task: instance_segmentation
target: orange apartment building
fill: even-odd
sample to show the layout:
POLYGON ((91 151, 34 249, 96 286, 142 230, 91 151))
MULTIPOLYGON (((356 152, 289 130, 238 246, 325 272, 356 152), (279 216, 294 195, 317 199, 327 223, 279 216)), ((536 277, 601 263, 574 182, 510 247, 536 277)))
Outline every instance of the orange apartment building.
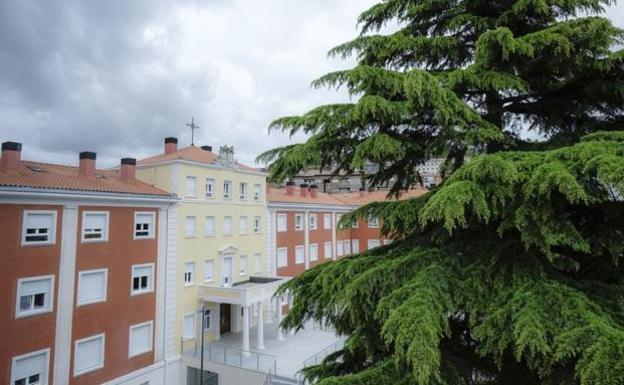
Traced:
MULTIPOLYGON (((380 235, 380 222, 375 218, 368 220, 359 220, 351 228, 339 229, 337 225, 342 215, 365 204, 386 199, 387 191, 368 192, 364 191, 329 194, 318 191, 317 185, 300 184, 297 188, 293 182, 288 182, 285 188, 268 187, 267 192, 267 201, 269 213, 269 235, 267 248, 270 259, 269 264, 274 275, 293 277, 319 263, 362 252, 391 242, 380 235)), ((402 195, 401 199, 418 196, 427 192, 422 189, 414 189, 402 195)))
POLYGON ((164 290, 168 259, 176 253, 168 241, 167 227, 175 225, 177 197, 135 179, 135 159, 123 158, 119 170, 99 170, 95 168, 96 153, 81 152, 79 168, 21 160, 21 143, 4 142, 0 164, 0 224, 2 228, 0 264, 0 382, 13 385, 164 384, 165 380, 167 345, 174 341, 167 341, 165 304, 169 301, 164 290))

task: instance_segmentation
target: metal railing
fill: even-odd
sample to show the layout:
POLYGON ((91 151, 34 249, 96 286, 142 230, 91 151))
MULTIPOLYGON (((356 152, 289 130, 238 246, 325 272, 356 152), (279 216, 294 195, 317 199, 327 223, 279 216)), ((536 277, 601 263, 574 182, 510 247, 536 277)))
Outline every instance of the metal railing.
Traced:
POLYGON ((304 359, 303 366, 304 368, 307 367, 320 364, 324 358, 328 356, 328 355, 341 349, 344 347, 344 339, 339 339, 333 343, 305 360, 304 359))

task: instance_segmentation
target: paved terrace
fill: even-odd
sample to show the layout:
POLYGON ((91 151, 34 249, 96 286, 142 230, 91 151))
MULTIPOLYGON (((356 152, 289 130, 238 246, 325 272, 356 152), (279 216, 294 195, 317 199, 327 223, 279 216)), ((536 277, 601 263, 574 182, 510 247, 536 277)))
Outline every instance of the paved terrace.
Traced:
MULTIPOLYGON (((303 368, 305 360, 340 340, 333 331, 324 330, 310 321, 306 327, 295 334, 283 333, 284 341, 277 340, 277 323, 264 323, 265 349, 257 350, 252 342, 250 350, 252 354, 248 357, 244 357, 241 353, 240 348, 242 341, 242 333, 230 333, 222 335, 220 340, 207 346, 205 352, 205 358, 213 361, 265 372, 273 371, 273 365, 275 365, 278 376, 294 378, 299 370, 303 368), (275 356, 275 361, 271 358, 275 356)), ((256 341, 256 328, 252 328, 250 332, 250 341, 256 341)))

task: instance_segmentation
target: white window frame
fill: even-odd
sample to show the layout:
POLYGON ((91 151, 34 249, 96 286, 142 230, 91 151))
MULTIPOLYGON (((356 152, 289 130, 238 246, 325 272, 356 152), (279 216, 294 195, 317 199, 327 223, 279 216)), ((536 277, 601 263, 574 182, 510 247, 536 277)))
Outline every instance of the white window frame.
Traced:
POLYGON ((224 180, 223 185, 223 199, 232 199, 232 181, 230 180, 224 180), (226 187, 227 185, 227 189, 226 187))
POLYGON ((206 259, 204 262, 204 282, 210 282, 214 281, 215 265, 215 260, 213 259, 206 259), (211 266, 211 274, 209 278, 207 274, 208 270, 207 267, 210 262, 211 266))
POLYGON ((155 268, 155 263, 148 263, 146 264, 136 264, 131 266, 130 295, 134 296, 146 294, 154 292, 155 268), (134 286, 133 284, 135 276, 134 273, 135 269, 142 268, 145 267, 150 267, 151 273, 148 277, 148 289, 140 289, 134 290, 134 286))
POLYGON ((196 313, 194 312, 189 312, 191 313, 187 313, 183 314, 182 331, 182 338, 185 339, 191 339, 196 337, 197 333, 197 320, 196 313), (193 322, 192 335, 189 336, 185 335, 185 322, 187 317, 191 317, 193 318, 193 322))
POLYGON ((233 234, 233 217, 231 216, 224 216, 223 219, 223 235, 228 235, 228 236, 233 234), (227 217, 228 219, 229 217, 230 226, 229 231, 226 231, 227 229, 225 225, 227 217))
POLYGON ((304 264, 305 262, 305 246, 303 245, 297 245, 299 246, 295 246, 295 264, 304 264), (302 256, 301 261, 298 261, 297 251, 300 250, 301 250, 301 254, 302 256))
POLYGON ((336 257, 340 257, 344 256, 344 245, 343 240, 338 240, 340 241, 336 241, 336 257))
POLYGON ((154 212, 135 212, 134 215, 134 220, 133 235, 135 240, 146 239, 153 239, 155 238, 156 218, 156 213, 154 212), (136 227, 138 223, 138 216, 140 216, 141 215, 148 215, 152 217, 152 225, 148 230, 149 234, 146 236, 137 236, 137 232, 136 227))
POLYGON ((10 384, 14 384, 19 378, 15 378, 15 371, 17 362, 23 360, 29 359, 29 358, 45 354, 45 376, 40 376, 40 383, 45 385, 49 384, 50 370, 50 355, 51 350, 52 349, 48 348, 12 357, 11 369, 10 376, 10 384))
POLYGON ((239 275, 241 276, 248 275, 249 265, 249 259, 247 255, 240 255, 239 260, 239 275), (245 262, 243 265, 243 261, 245 262), (243 270, 243 266, 244 264, 244 268, 243 270))
POLYGON ((295 227, 295 231, 304 231, 305 226, 304 215, 303 213, 295 213, 295 218, 294 223, 295 227), (300 227, 298 224, 298 218, 300 218, 300 227))
POLYGON ((309 214, 309 229, 312 230, 317 230, 318 226, 318 219, 317 214, 309 214))
POLYGON ((351 255, 351 240, 349 239, 343 241, 344 249, 345 256, 346 255, 351 255))
POLYGON ((248 190, 248 184, 245 182, 239 182, 239 199, 242 200, 247 200, 248 190))
POLYGON ((194 176, 186 176, 185 183, 185 197, 190 198, 196 198, 197 196, 197 178, 194 176), (189 181, 193 180, 194 189, 191 191, 189 191, 189 181))
POLYGON ((44 276, 38 276, 30 277, 18 278, 17 283, 16 297, 15 314, 15 319, 38 315, 52 312, 54 309, 55 275, 46 275, 44 276), (47 297, 44 308, 38 309, 23 311, 20 310, 21 291, 22 284, 31 281, 38 281, 41 280, 50 280, 50 290, 46 297, 47 297))
POLYGON ((78 282, 76 300, 76 306, 81 306, 98 303, 105 302, 107 301, 108 272, 107 267, 102 269, 98 269, 88 270, 79 271, 78 276, 78 282), (98 299, 91 300, 85 301, 79 301, 81 287, 83 280, 83 276, 91 274, 97 274, 102 272, 104 275, 104 280, 103 297, 98 299))
POLYGON ((352 239, 352 253, 355 254, 359 254, 360 252, 359 243, 359 239, 352 239))
POLYGON ((324 243, 324 257, 325 259, 329 259, 333 258, 333 249, 332 242, 330 241, 328 241, 324 243), (329 249, 329 253, 327 252, 329 249))
POLYGON ((196 237, 197 231, 197 217, 195 216, 185 216, 184 225, 184 234, 185 238, 192 238, 196 237), (193 233, 191 234, 188 233, 188 228, 187 224, 189 219, 192 219, 194 223, 193 228, 193 233))
POLYGON ((184 266, 183 277, 183 283, 185 287, 194 286, 195 284, 196 275, 197 269, 196 263, 193 261, 188 261, 190 262, 185 262, 184 266), (187 282, 186 278, 187 272, 187 265, 192 265, 193 267, 190 277, 190 281, 187 282))
POLYGON ((81 232, 81 243, 88 243, 107 242, 109 237, 110 215, 109 211, 83 211, 82 215, 81 232), (85 238, 85 220, 88 215, 105 215, 105 226, 102 232, 102 238, 95 238, 91 239, 89 238, 85 238))
POLYGON ((216 182, 214 178, 205 178, 205 185, 204 194, 205 198, 210 199, 214 199, 215 193, 215 188, 216 182))
POLYGON ((379 228, 379 222, 378 218, 369 218, 368 221, 368 228, 379 228))
POLYGON ((239 234, 242 235, 247 235, 248 233, 248 217, 244 215, 243 216, 239 216, 239 234), (244 223, 244 227, 243 225, 244 223))
POLYGON ((332 214, 328 213, 327 213, 325 214, 324 215, 324 230, 331 230, 332 226, 332 214))
POLYGON ((254 267, 253 272, 254 274, 258 274, 262 273, 263 269, 262 268, 262 254, 260 253, 255 253, 253 254, 254 258, 254 267))
POLYGON ((259 234, 262 232, 261 229, 262 217, 260 216, 254 216, 253 219, 253 233, 255 234, 259 234))
POLYGON ((367 250, 373 249, 381 246, 381 241, 378 239, 368 239, 367 242, 367 250), (371 247, 371 242, 376 243, 377 245, 373 247, 371 247))
POLYGON ((314 262, 318 261, 318 244, 316 243, 313 243, 309 244, 309 260, 310 262, 314 262), (315 251, 315 253, 312 252, 313 248, 315 251))
POLYGON ((277 248, 276 253, 276 267, 278 268, 282 268, 288 266, 288 248, 286 247, 280 247, 282 248, 277 248), (284 262, 282 265, 280 262, 280 252, 283 251, 284 253, 284 262))
POLYGON ((288 224, 287 214, 283 213, 279 214, 277 214, 277 221, 276 225, 277 229, 277 232, 287 232, 288 227, 287 222, 288 224), (280 227, 280 218, 283 218, 283 222, 284 226, 282 227, 280 227))
POLYGON ((128 358, 135 357, 153 351, 153 345, 154 321, 148 321, 138 324, 132 325, 129 327, 128 346, 128 358), (145 327, 145 326, 149 326, 149 331, 150 329, 149 336, 150 336, 149 341, 149 349, 143 351, 132 353, 132 333, 134 329, 145 327))
POLYGON ((56 242, 57 210, 23 210, 22 233, 22 238, 21 246, 47 245, 54 245, 56 242), (48 240, 44 241, 26 241, 26 230, 27 218, 29 214, 52 215, 52 227, 48 234, 48 240))
POLYGON ((254 196, 253 200, 255 201, 259 201, 261 200, 262 192, 262 185, 260 184, 254 184, 254 196))
POLYGON ((73 372, 73 376, 76 377, 80 375, 98 370, 103 368, 105 364, 105 343, 106 341, 105 336, 105 332, 100 334, 96 335, 77 340, 74 343, 74 353, 73 372), (90 368, 79 370, 76 367, 76 359, 78 351, 78 347, 80 344, 95 340, 100 339, 102 340, 101 351, 101 361, 99 365, 90 368))
POLYGON ((216 217, 214 216, 207 216, 205 217, 204 230, 204 235, 207 236, 215 236, 216 234, 216 217), (212 222, 212 232, 208 232, 208 228, 209 218, 211 218, 212 222))

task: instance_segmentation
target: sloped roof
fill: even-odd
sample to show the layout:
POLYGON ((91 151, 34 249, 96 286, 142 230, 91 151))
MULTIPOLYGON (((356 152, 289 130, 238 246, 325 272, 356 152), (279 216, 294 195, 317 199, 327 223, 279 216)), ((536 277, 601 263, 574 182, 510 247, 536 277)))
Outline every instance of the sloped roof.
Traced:
MULTIPOLYGON (((176 160, 182 160, 206 164, 215 164, 218 159, 218 155, 211 152, 195 146, 189 146, 180 149, 175 152, 168 154, 160 154, 150 157, 142 159, 137 161, 137 165, 141 166, 176 160)), ((237 162, 239 168, 246 171, 261 172, 260 170, 237 162)))
POLYGON ((20 161, 16 169, 0 171, 0 186, 11 187, 22 187, 44 189, 55 189, 64 190, 130 194, 160 196, 173 196, 167 192, 138 180, 122 180, 119 170, 96 170, 96 178, 90 178, 79 176, 79 167, 29 161, 20 161))
POLYGON ((410 189, 409 191, 403 192, 398 198, 388 198, 388 191, 357 192, 339 193, 331 194, 337 199, 349 205, 355 206, 359 206, 374 202, 377 202, 389 200, 400 200, 418 197, 428 192, 426 189, 410 189))

